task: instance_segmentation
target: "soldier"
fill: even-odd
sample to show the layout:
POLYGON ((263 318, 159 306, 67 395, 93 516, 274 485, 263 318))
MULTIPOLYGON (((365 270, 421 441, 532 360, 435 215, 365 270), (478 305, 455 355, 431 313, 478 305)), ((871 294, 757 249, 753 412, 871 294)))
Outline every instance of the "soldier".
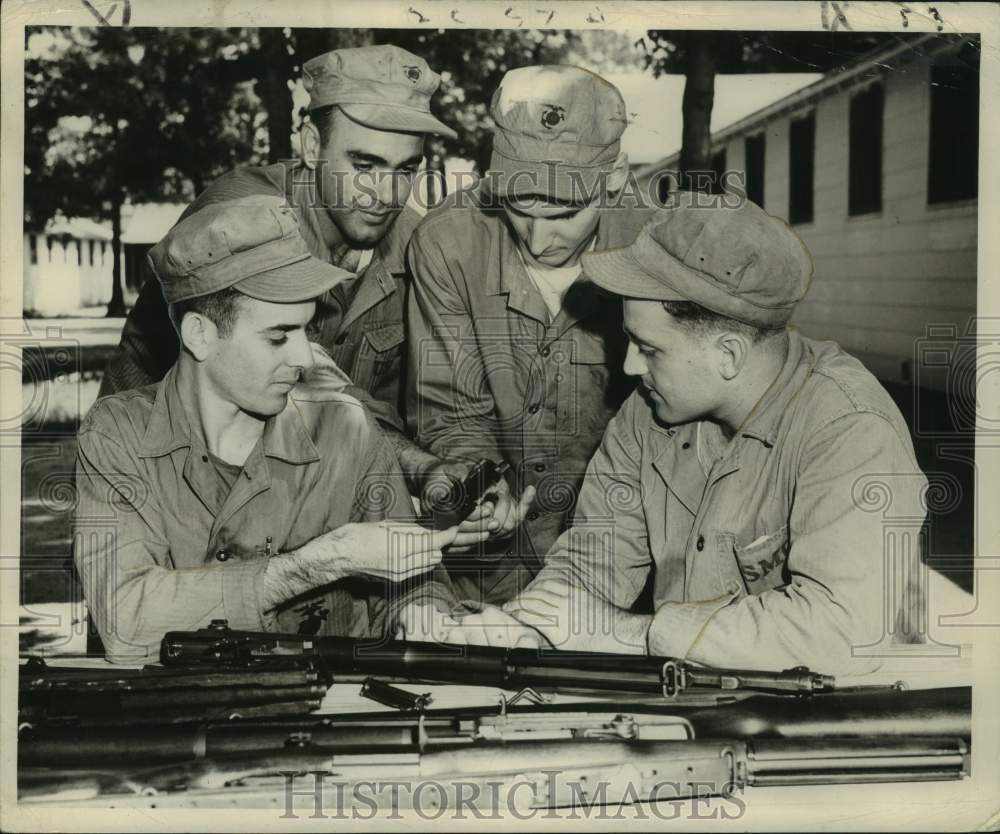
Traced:
MULTIPOLYGON (((283 196, 297 213, 302 236, 315 259, 346 269, 345 276, 317 301, 317 315, 309 327, 309 337, 326 351, 316 358, 321 365, 330 366, 327 353, 355 385, 350 390, 372 410, 395 449, 412 493, 451 483, 438 457, 427 453, 406 438, 399 410, 406 282, 405 249, 420 216, 406 205, 416 173, 422 162, 425 136, 431 133, 453 138, 457 135, 431 113, 429 103, 439 84, 439 76, 420 58, 396 46, 385 45, 331 51, 303 64, 303 78, 310 95, 310 120, 302 127, 302 165, 287 163, 237 169, 216 179, 184 213, 183 219, 212 204, 254 194, 283 196)), ((149 278, 126 322, 120 344, 108 364, 100 394, 106 394, 159 381, 178 356, 179 344, 157 281, 149 278)), ((497 509, 498 529, 510 529, 519 519, 509 502, 501 502, 497 509)))
POLYGON ((447 563, 458 596, 474 603, 500 604, 515 595, 540 568, 542 557, 567 524, 583 474, 607 424, 633 386, 620 371, 626 345, 620 326, 620 302, 599 300, 593 284, 581 279, 581 255, 588 250, 622 246, 632 241, 649 213, 620 198, 628 176, 627 156, 620 151, 620 138, 626 126, 625 104, 618 90, 599 76, 573 66, 537 66, 508 71, 492 99, 493 143, 490 175, 470 189, 456 192, 422 221, 409 247, 414 289, 409 304, 407 419, 419 440, 435 455, 504 461, 511 465, 510 486, 522 491, 521 505, 538 496, 515 540, 503 542, 496 535, 481 554, 447 563))
POLYGON ((624 371, 643 382, 613 420, 587 472, 573 524, 548 554, 544 571, 506 610, 562 648, 651 653, 714 665, 778 670, 804 664, 829 672, 870 670, 872 661, 853 657, 855 647, 879 643, 884 613, 909 617, 919 603, 908 590, 885 599, 885 535, 880 514, 865 511, 863 493, 867 477, 891 482, 893 514, 922 520, 926 479, 917 465, 908 428, 890 396, 865 367, 833 343, 813 341, 786 326, 811 279, 810 253, 788 226, 748 201, 734 209, 721 197, 682 195, 675 207, 663 209, 628 248, 584 256, 584 269, 596 284, 623 297, 629 347, 624 371), (631 612, 630 607, 651 579, 654 614, 631 612))
POLYGON ((209 205, 181 222, 150 252, 149 260, 183 349, 161 382, 99 398, 80 428, 77 460, 76 563, 93 616, 110 660, 154 659, 165 631, 203 627, 218 617, 241 629, 374 636, 393 628, 393 612, 412 594, 435 594, 451 610, 447 587, 404 584, 437 565, 444 545, 476 542, 487 534, 481 520, 478 533, 430 532, 412 523, 413 509, 395 456, 368 410, 321 375, 301 381, 315 359, 304 330, 315 312, 316 299, 348 277, 342 269, 316 259, 298 231, 297 218, 282 196, 257 196, 209 205))

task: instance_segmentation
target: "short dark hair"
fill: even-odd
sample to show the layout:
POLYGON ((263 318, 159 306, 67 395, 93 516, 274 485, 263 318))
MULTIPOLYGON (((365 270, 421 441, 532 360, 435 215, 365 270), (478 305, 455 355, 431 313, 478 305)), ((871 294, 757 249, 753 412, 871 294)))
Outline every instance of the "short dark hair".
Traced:
POLYGON ((764 328, 749 324, 712 311, 694 302, 686 301, 662 301, 662 307, 678 322, 701 335, 707 335, 727 331, 734 331, 749 337, 754 344, 784 332, 785 327, 771 328, 764 328))
POLYGON ((329 141, 335 125, 338 113, 342 112, 338 105, 334 104, 317 108, 309 112, 309 118, 316 127, 320 138, 321 146, 327 145, 329 141))
POLYGON ((190 312, 201 314, 214 323, 222 337, 228 337, 238 316, 239 308, 246 296, 234 288, 230 287, 209 294, 176 302, 168 306, 168 314, 179 336, 184 315, 190 312))

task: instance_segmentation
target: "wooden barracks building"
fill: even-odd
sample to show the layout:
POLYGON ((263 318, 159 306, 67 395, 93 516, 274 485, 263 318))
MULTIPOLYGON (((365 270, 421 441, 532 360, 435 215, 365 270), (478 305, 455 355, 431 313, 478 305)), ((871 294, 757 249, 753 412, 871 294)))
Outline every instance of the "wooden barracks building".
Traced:
MULTIPOLYGON (((977 304, 978 44, 930 37, 871 54, 725 128, 712 137, 714 170, 744 173, 747 197, 791 224, 812 251, 815 267, 813 284, 792 320, 806 335, 835 340, 860 359, 881 379, 944 390, 948 364, 922 357, 929 337, 965 336, 973 322, 977 304)), ((640 185, 658 187, 661 200, 677 182, 665 173, 676 170, 679 153, 634 171, 640 185)))

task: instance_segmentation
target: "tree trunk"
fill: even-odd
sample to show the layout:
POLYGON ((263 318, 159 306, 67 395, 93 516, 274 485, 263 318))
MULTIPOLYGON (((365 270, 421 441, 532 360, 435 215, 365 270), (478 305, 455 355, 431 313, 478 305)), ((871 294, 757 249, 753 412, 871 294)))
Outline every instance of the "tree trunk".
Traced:
POLYGON ((710 132, 711 116, 714 103, 714 83, 716 71, 716 37, 710 33, 699 33, 690 36, 685 85, 682 103, 683 131, 682 146, 679 163, 681 187, 690 190, 711 191, 711 136, 710 132))
POLYGON ((122 233, 121 214, 123 202, 123 195, 120 191, 112 203, 112 261, 113 265, 112 274, 112 295, 108 304, 107 317, 124 317, 127 313, 124 298, 124 283, 122 271, 122 233))
POLYGON ((260 47, 263 59, 264 74, 260 80, 260 94, 268 116, 269 162, 273 163, 292 158, 291 144, 292 124, 292 95, 287 83, 292 75, 292 59, 288 50, 288 41, 282 29, 269 27, 259 29, 260 47))

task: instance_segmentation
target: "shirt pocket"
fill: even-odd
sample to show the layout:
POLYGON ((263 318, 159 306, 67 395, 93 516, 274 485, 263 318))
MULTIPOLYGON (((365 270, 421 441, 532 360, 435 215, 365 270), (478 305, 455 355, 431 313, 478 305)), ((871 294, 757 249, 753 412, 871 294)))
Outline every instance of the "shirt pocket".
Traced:
POLYGON ((369 391, 373 391, 377 387, 383 376, 399 356, 400 348, 404 339, 404 325, 400 322, 385 324, 365 330, 354 364, 352 376, 354 384, 369 391))
POLYGON ((784 568, 790 548, 787 525, 783 525, 776 531, 759 536, 744 546, 740 546, 734 542, 733 548, 738 566, 749 591, 753 593, 785 585, 784 568))

